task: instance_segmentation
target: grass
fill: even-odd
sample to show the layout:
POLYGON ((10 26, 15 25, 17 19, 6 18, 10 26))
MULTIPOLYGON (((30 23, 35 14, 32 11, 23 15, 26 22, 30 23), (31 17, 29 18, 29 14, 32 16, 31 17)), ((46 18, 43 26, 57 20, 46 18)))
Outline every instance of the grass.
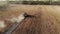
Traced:
POLYGON ((31 5, 60 5, 60 1, 9 1, 10 4, 20 4, 31 5))

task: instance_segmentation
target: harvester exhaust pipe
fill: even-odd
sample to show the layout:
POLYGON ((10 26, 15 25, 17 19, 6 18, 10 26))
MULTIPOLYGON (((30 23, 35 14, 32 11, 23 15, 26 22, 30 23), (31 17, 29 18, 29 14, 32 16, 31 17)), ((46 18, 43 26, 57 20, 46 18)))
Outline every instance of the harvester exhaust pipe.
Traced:
POLYGON ((24 16, 25 18, 30 17, 35 17, 35 16, 25 13, 24 12, 24 16))

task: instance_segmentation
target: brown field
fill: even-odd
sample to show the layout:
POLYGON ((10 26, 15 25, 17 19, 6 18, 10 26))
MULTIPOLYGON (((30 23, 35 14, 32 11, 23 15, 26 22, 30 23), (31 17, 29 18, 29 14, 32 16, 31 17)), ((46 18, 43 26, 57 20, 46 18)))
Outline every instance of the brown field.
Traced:
MULTIPOLYGON (((25 12, 31 15, 36 16, 36 17, 30 18, 30 17, 26 18, 22 23, 21 25, 19 25, 19 27, 12 34, 60 34, 60 6, 57 6, 58 5, 54 6, 54 5, 15 5, 14 7, 13 5, 11 7, 8 8, 8 10, 5 11, 4 12, 2 11, 2 12, 0 11, 0 20, 3 20, 7 18, 9 18, 13 16, 17 16, 17 15, 25 12)), ((8 23, 5 24, 9 25, 9 26, 6 26, 9 27, 11 25, 10 23, 8 24, 8 23), (10 25, 9 24, 10 24, 10 25)), ((4 30, 2 30, 3 31, 6 30, 7 28, 4 29, 4 30)))

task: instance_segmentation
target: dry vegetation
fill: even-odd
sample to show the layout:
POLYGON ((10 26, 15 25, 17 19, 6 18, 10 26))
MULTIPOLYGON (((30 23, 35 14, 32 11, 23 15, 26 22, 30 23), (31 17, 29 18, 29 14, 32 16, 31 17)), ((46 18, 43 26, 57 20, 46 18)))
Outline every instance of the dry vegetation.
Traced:
MULTIPOLYGON (((13 16, 17 16, 18 14, 25 12, 29 14, 36 16, 36 17, 33 17, 33 18, 31 17, 26 18, 22 23, 21 25, 19 25, 19 27, 12 34, 60 34, 60 10, 59 10, 60 9, 60 6, 54 6, 54 5, 15 5, 15 6, 11 5, 11 7, 8 8, 9 9, 3 12, 0 11, 0 18, 2 20, 6 19, 6 18, 9 18, 13 16)), ((8 24, 10 22, 6 23, 8 26, 9 24, 8 24)), ((10 24, 11 25, 11 24, 10 24)), ((9 27, 9 26, 8 27, 9 27)))

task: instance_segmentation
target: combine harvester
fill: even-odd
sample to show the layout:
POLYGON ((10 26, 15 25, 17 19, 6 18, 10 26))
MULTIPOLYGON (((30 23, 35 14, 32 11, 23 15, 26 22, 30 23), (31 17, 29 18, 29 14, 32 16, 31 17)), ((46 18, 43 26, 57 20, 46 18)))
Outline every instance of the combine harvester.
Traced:
POLYGON ((22 21, 28 17, 35 17, 26 13, 22 13, 24 14, 20 14, 17 18, 13 19, 10 19, 8 20, 15 23, 4 32, 2 33, 5 34, 12 34, 13 30, 14 32, 15 30, 22 22, 22 21))

